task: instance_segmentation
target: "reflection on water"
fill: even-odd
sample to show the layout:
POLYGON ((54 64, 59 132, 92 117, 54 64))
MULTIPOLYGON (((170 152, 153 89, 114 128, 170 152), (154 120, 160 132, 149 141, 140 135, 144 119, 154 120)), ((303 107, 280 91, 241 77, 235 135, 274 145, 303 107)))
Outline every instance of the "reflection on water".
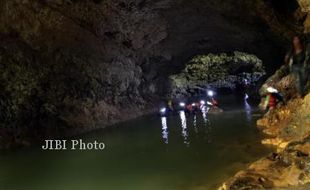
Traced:
POLYGON ((211 136, 212 128, 211 123, 209 119, 207 117, 208 112, 210 109, 211 108, 207 107, 204 106, 201 111, 202 111, 202 116, 204 123, 205 128, 204 131, 204 139, 209 143, 213 142, 212 141, 212 134, 211 136))
POLYGON ((197 121, 197 117, 198 116, 194 115, 193 124, 195 133, 198 133, 197 121))
POLYGON ((197 125, 197 117, 198 116, 194 115, 193 125, 196 129, 197 125))
POLYGON ((207 114, 210 108, 205 106, 202 108, 202 116, 205 124, 208 125, 210 124, 210 122, 208 118, 207 119, 207 114))
MULTIPOLYGON (((225 111, 220 114, 210 114, 207 109, 195 115, 188 115, 183 112, 176 114, 171 114, 167 117, 160 117, 153 115, 142 117, 135 120, 129 121, 106 130, 94 132, 80 138, 88 142, 98 141, 103 142, 107 145, 105 150, 101 151, 42 151, 40 146, 28 149, 0 154, 0 190, 114 190, 215 190, 224 181, 240 170, 246 168, 247 164, 257 160, 271 151, 260 144, 261 138, 256 131, 254 118, 251 122, 247 121, 244 101, 235 102, 233 98, 226 97, 220 101, 225 111), (196 125, 199 133, 194 132, 194 125, 196 125)), ((256 113, 256 109, 253 107, 252 113, 256 113)))
POLYGON ((168 142, 168 131, 167 122, 167 118, 165 117, 161 117, 162 131, 162 137, 165 144, 168 144, 169 140, 168 142))
POLYGON ((188 135, 186 116, 184 111, 180 111, 179 114, 181 120, 182 134, 184 144, 189 145, 190 143, 188 138, 189 134, 188 135))
POLYGON ((245 109, 247 121, 251 122, 252 120, 252 107, 251 106, 247 101, 249 97, 246 93, 245 95, 244 101, 245 107, 245 109))
MULTIPOLYGON (((212 143, 211 136, 212 128, 211 123, 207 116, 209 109, 208 107, 203 107, 201 111, 201 114, 190 115, 186 115, 185 111, 181 111, 179 112, 179 116, 181 127, 181 134, 183 141, 183 143, 187 145, 188 147, 190 144, 190 137, 189 133, 188 122, 190 122, 190 126, 193 126, 193 129, 196 135, 197 134, 202 133, 204 138, 205 139, 206 139, 208 143, 212 143), (191 119, 187 119, 187 117, 193 118, 191 119)), ((169 132, 168 128, 167 117, 161 117, 161 129, 162 127, 161 133, 163 141, 165 144, 169 144, 169 132)))
MULTIPOLYGON (((192 135, 194 134, 202 136, 203 139, 208 143, 212 143, 212 135, 213 125, 210 120, 210 115, 209 113, 210 107, 206 106, 202 106, 204 107, 201 107, 201 112, 191 115, 187 115, 183 110, 178 112, 180 122, 178 122, 178 125, 182 124, 181 125, 181 134, 183 141, 185 145, 189 146, 191 143, 192 138, 196 138, 190 135, 190 131, 193 130, 193 131, 192 135)), ((252 121, 252 113, 255 112, 255 111, 248 102, 248 95, 245 95, 244 102, 243 113, 244 113, 246 117, 244 117, 246 121, 246 123, 251 123, 252 121)), ((169 142, 169 133, 168 129, 167 118, 165 117, 161 117, 161 122, 162 130, 161 130, 163 142, 166 144, 170 143, 169 142)), ((239 112, 239 110, 235 110, 233 111, 228 111, 227 113, 239 112)), ((222 115, 218 115, 219 119, 222 115)), ((174 125, 173 123, 170 125, 174 125)), ((173 117, 175 116, 170 116, 173 117)))

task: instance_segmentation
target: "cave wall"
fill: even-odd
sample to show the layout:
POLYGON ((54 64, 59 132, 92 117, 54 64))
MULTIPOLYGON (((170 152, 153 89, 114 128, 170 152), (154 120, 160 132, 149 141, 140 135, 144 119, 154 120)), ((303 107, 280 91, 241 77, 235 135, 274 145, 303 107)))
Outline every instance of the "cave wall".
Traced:
MULTIPOLYGON (((283 96, 285 102, 278 104, 275 108, 270 110, 260 119, 257 122, 258 127, 266 136, 261 142, 266 145, 275 147, 275 151, 269 155, 253 163, 246 169, 237 173, 222 185, 218 190, 239 189, 245 188, 256 189, 309 189, 309 184, 308 168, 303 166, 309 165, 310 145, 309 147, 310 139, 309 133, 310 129, 310 106, 310 80, 308 77, 308 82, 305 87, 305 96, 299 94, 296 85, 296 77, 290 71, 289 65, 283 65, 267 80, 260 90, 260 93, 263 97, 266 93, 266 88, 271 86, 277 89, 283 96), (304 163, 301 167, 299 163, 304 163), (283 162, 286 165, 283 167, 283 162)), ((309 38, 309 26, 310 1, 306 0, 297 0, 300 6, 294 14, 296 21, 303 24, 302 30, 305 36, 309 38)), ((261 104, 266 100, 262 97, 261 104)))
POLYGON ((266 68, 271 72, 280 64, 285 51, 286 39, 300 28, 291 28, 289 24, 278 19, 278 12, 269 1, 226 0, 219 2, 204 0, 191 1, 161 0, 9 0, 1 0, 0 11, 0 33, 1 41, 0 45, 1 85, 0 105, 1 109, 0 119, 2 127, 28 125, 38 126, 47 125, 47 121, 56 120, 79 130, 98 128, 117 121, 137 115, 141 112, 152 102, 158 101, 166 92, 167 80, 168 75, 179 72, 190 58, 195 55, 205 53, 229 52, 237 50, 255 54, 264 61, 266 68))
POLYGON ((307 33, 309 33, 310 31, 310 2, 306 0, 298 0, 298 2, 300 6, 300 12, 299 17, 303 19, 304 28, 304 32, 307 33))

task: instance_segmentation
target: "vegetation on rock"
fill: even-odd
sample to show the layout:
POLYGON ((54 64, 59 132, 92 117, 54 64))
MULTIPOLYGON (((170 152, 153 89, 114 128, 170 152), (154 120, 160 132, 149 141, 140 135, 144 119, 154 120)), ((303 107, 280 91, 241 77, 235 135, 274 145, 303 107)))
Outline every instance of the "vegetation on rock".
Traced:
POLYGON ((246 79, 250 84, 255 84, 265 73, 262 61, 258 57, 254 55, 241 52, 235 52, 231 55, 224 53, 216 55, 217 54, 200 55, 195 57, 188 63, 183 71, 179 74, 170 76, 172 83, 173 93, 176 94, 179 92, 185 91, 192 88, 208 88, 206 87, 221 88, 225 87, 228 88, 235 88, 236 85, 243 83, 246 79))

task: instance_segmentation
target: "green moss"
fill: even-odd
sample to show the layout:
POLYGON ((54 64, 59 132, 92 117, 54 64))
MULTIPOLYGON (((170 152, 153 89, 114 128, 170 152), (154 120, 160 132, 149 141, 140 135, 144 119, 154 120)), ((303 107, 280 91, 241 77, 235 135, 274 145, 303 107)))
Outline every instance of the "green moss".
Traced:
POLYGON ((262 62, 259 58, 254 55, 249 54, 241 52, 235 52, 231 55, 225 53, 217 54, 199 55, 195 57, 186 65, 184 70, 179 74, 170 76, 173 86, 177 88, 187 88, 191 85, 192 86, 197 86, 214 85, 220 87, 232 87, 241 80, 246 78, 251 82, 256 82, 261 76, 265 74, 262 62))

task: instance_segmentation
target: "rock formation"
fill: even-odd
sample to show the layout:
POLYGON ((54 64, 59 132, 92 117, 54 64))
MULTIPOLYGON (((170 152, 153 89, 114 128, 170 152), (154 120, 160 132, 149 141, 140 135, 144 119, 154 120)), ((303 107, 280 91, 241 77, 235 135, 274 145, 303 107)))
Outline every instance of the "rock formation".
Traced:
POLYGON ((170 77, 172 85, 172 95, 175 97, 182 96, 191 96, 190 92, 196 89, 201 89, 204 91, 209 88, 210 89, 226 88, 232 90, 241 85, 256 86, 258 81, 266 74, 263 65, 262 61, 254 55, 252 55, 240 52, 235 52, 231 55, 224 54, 216 55, 212 54, 196 56, 187 64, 183 72, 179 74, 171 76, 170 77))
POLYGON ((185 0, 105 0, 1 0, 0 9, 0 66, 2 72, 0 78, 0 135, 2 139, 19 139, 25 136, 65 135, 73 131, 80 132, 104 126, 145 113, 146 108, 167 93, 167 81, 169 75, 179 73, 193 56, 200 54, 239 51, 257 55, 263 62, 269 74, 276 67, 285 51, 285 39, 293 33, 299 30, 297 20, 282 21, 277 19, 284 15, 275 8, 273 1, 226 0, 218 2, 199 0, 193 2, 185 0), (290 28, 292 22, 295 27, 290 28))
POLYGON ((258 120, 258 125, 267 136, 262 142, 263 144, 275 146, 277 150, 266 157, 259 160, 250 165, 246 170, 238 172, 235 176, 229 179, 219 190, 256 189, 290 188, 288 187, 292 186, 304 185, 310 182, 309 172, 310 160, 310 93, 303 99, 297 98, 293 98, 284 106, 279 107, 266 115, 263 119, 258 120))
MULTIPOLYGON (((295 85, 295 79, 289 70, 289 66, 283 65, 274 75, 269 78, 263 86, 261 92, 268 86, 272 86, 276 88, 283 94, 286 101, 285 105, 280 105, 275 109, 270 111, 261 119, 257 121, 258 126, 266 135, 266 139, 261 140, 263 144, 270 145, 276 147, 276 151, 268 156, 257 161, 252 164, 246 169, 237 173, 235 176, 228 180, 218 189, 222 190, 253 189, 299 189, 297 186, 301 186, 310 183, 310 177, 309 171, 310 161, 310 79, 308 80, 307 91, 308 95, 303 98, 298 97, 295 85)), ((309 11, 309 2, 300 0, 299 2, 304 15, 307 15, 309 11)), ((306 32, 308 32, 308 15, 304 27, 306 32)), ((302 189, 309 189, 309 184, 304 187, 299 187, 302 189)))

